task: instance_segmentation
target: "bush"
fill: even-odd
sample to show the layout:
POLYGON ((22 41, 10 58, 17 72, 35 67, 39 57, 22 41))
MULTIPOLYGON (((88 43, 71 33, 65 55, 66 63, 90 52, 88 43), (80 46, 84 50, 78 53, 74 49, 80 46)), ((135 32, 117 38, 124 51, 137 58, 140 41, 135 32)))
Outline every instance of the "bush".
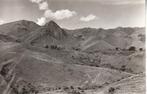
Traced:
POLYGON ((111 87, 110 87, 108 91, 110 94, 113 94, 115 90, 115 88, 111 87))
POLYGON ((118 47, 115 48, 117 52, 119 49, 118 47))
POLYGON ((51 45, 50 48, 53 49, 57 49, 57 45, 51 45))
POLYGON ((139 48, 140 51, 143 51, 143 48, 139 48))
POLYGON ((70 86, 70 89, 74 89, 74 87, 72 86, 70 86))
POLYGON ((120 69, 121 71, 125 71, 126 70, 126 66, 124 65, 122 65, 120 69))
POLYGON ((14 40, 19 43, 22 41, 18 39, 14 40))
POLYGON ((80 87, 76 87, 80 90, 82 90, 82 88, 80 87))
POLYGON ((10 64, 7 64, 3 66, 0 72, 1 75, 5 77, 9 71, 9 68, 10 64))
POLYGON ((38 92, 38 91, 35 86, 34 86, 30 83, 27 82, 23 80, 16 83, 13 83, 11 87, 12 87, 14 93, 17 94, 37 94, 38 92))
POLYGON ((61 45, 51 45, 50 47, 51 49, 60 50, 65 48, 61 45))
POLYGON ((47 45, 43 46, 46 48, 49 48, 49 46, 47 45))
POLYGON ((79 91, 75 90, 73 90, 73 91, 68 94, 81 94, 79 91))
POLYGON ((136 47, 132 46, 127 50, 132 51, 136 51, 136 47))

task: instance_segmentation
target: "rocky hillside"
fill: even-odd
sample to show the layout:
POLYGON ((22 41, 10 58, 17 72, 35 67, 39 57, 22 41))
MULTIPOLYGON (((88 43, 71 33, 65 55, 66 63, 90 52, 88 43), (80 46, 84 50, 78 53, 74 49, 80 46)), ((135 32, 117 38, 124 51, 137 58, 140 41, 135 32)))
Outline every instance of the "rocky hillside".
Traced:
POLYGON ((144 46, 145 42, 145 37, 144 28, 138 28, 120 27, 112 29, 101 29, 86 28, 74 30, 69 30, 63 29, 53 21, 50 22, 43 26, 39 26, 32 22, 23 20, 6 24, 0 26, 0 54, 0 74, 0 94, 65 94, 119 94, 123 93, 128 94, 144 94, 145 92, 144 76, 145 70, 145 50, 144 46), (136 86, 139 85, 142 89, 136 86))
POLYGON ((34 31, 38 28, 41 27, 35 23, 31 21, 21 20, 22 21, 18 21, 4 24, 0 26, 0 34, 7 35, 8 35, 13 38, 18 40, 22 40, 26 38, 30 32, 34 31))
POLYGON ((68 36, 66 32, 67 31, 65 31, 57 25, 54 21, 50 21, 49 23, 45 24, 46 25, 41 27, 35 31, 31 33, 25 41, 29 42, 27 41, 29 41, 31 45, 41 46, 42 47, 46 45, 56 44, 60 44, 60 42, 64 43, 64 40, 65 42, 67 36, 68 36))
MULTIPOLYGON (((143 28, 131 28, 127 27, 123 28, 124 27, 117 27, 119 28, 109 29, 101 29, 103 28, 98 29, 86 28, 72 31, 73 36, 80 39, 78 40, 81 41, 82 44, 86 44, 89 45, 93 42, 95 42, 101 40, 102 40, 108 43, 108 44, 121 49, 129 48, 130 46, 134 46, 138 48, 138 49, 142 47, 144 48, 145 47, 144 43, 146 42, 142 41, 145 39, 145 32, 144 34, 145 29, 143 28), (140 46, 138 45, 141 44, 140 46)), ((93 49, 97 49, 96 47, 93 49)), ((111 50, 111 47, 110 48, 111 50)))

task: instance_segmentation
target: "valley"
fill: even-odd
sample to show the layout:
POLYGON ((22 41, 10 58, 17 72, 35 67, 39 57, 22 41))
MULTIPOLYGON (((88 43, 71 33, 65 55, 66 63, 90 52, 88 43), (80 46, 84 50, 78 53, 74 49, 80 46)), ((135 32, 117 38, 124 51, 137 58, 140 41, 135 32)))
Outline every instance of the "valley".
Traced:
POLYGON ((71 30, 63 29, 57 24, 53 21, 49 22, 43 26, 40 26, 33 22, 25 20, 21 20, 19 21, 13 22, 0 25, 0 90, 0 94, 145 94, 145 32, 145 28, 133 27, 120 27, 112 29, 104 29, 100 28, 96 29, 92 28, 86 28, 71 30))

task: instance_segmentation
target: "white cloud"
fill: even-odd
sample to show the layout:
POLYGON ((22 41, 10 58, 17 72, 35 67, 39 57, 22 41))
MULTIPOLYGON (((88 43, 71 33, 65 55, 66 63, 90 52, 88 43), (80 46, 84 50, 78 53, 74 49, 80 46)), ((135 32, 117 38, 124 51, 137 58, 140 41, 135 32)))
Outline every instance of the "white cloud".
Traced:
POLYGON ((45 2, 39 3, 39 9, 42 10, 47 10, 48 8, 48 4, 45 0, 45 2))
POLYGON ((39 4, 38 5, 40 10, 47 10, 48 9, 48 5, 47 1, 43 0, 29 0, 33 3, 39 4))
POLYGON ((53 14, 52 10, 49 9, 44 12, 44 15, 46 18, 50 18, 54 16, 54 12, 53 14))
POLYGON ((41 26, 45 25, 46 21, 46 18, 44 17, 39 18, 37 20, 37 24, 41 26))
POLYGON ((75 11, 71 11, 67 9, 62 9, 64 10, 58 10, 54 12, 51 11, 53 10, 46 10, 44 15, 46 16, 44 17, 50 18, 57 19, 55 20, 60 20, 72 17, 72 16, 76 15, 76 12, 75 11))
POLYGON ((29 0, 34 3, 38 3, 38 4, 42 2, 43 1, 45 0, 29 0))
POLYGON ((75 11, 71 11, 67 9, 63 10, 59 10, 54 13, 54 15, 55 19, 60 20, 65 18, 69 18, 77 14, 76 13, 75 11))
POLYGON ((89 15, 85 17, 81 17, 80 20, 86 22, 92 21, 92 20, 96 19, 96 16, 92 14, 89 15))
POLYGON ((72 16, 76 15, 76 12, 75 11, 71 11, 67 9, 58 10, 54 12, 50 9, 49 10, 48 3, 46 0, 29 0, 33 3, 39 4, 38 5, 39 9, 44 11, 44 16, 40 18, 37 19, 37 24, 42 25, 43 25, 48 21, 46 21, 48 18, 53 19, 60 20, 72 17, 72 16))
POLYGON ((4 20, 0 20, 0 25, 4 24, 6 22, 4 20))

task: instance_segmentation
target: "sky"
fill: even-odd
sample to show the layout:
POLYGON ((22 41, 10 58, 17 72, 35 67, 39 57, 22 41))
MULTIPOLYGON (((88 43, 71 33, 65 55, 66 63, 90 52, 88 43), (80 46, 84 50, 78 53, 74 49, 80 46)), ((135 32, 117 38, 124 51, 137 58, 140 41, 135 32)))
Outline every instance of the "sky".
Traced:
POLYGON ((28 20, 33 21, 40 25, 43 25, 51 20, 53 20, 63 28, 71 29, 87 27, 96 28, 113 28, 121 26, 126 27, 141 27, 145 26, 145 1, 143 0, 0 0, 0 24, 2 24, 14 21, 23 20, 28 20))

